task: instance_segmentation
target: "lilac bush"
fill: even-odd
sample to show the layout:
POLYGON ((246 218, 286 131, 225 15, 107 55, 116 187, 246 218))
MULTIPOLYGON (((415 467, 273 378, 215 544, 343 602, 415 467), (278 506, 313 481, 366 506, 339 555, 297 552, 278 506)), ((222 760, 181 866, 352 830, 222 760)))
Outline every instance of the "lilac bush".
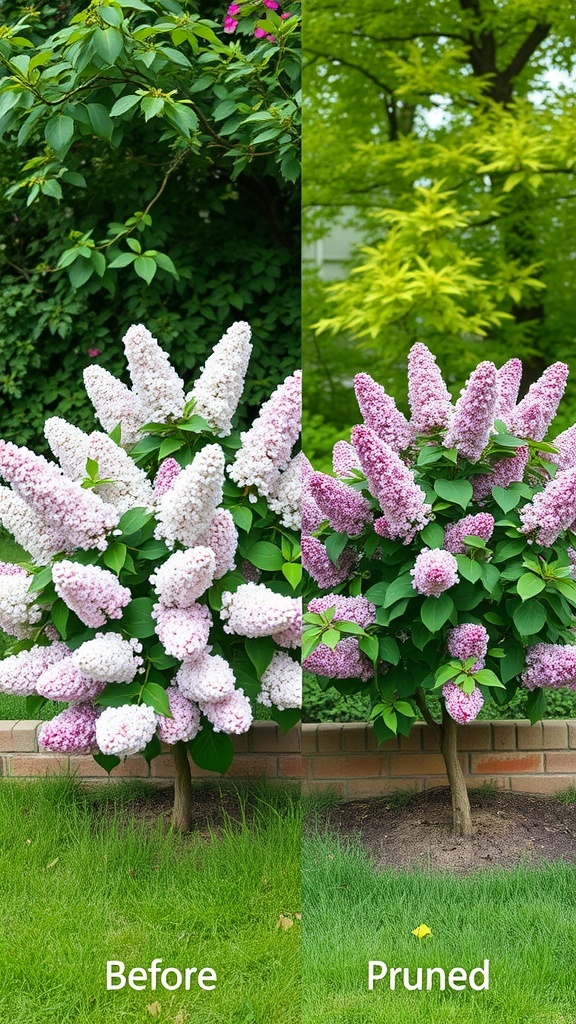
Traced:
POLYGON ((334 447, 334 478, 315 473, 309 465, 303 475, 303 564, 309 576, 311 597, 305 617, 304 668, 318 675, 321 686, 335 685, 342 693, 367 692, 373 701, 372 719, 380 742, 409 731, 417 716, 423 716, 436 731, 454 789, 458 780, 454 724, 473 721, 488 696, 504 705, 522 685, 530 690, 528 708, 532 722, 545 714, 547 687, 576 686, 576 650, 573 630, 576 595, 576 427, 544 442, 564 391, 569 368, 560 362, 550 366, 519 402, 522 364, 513 358, 500 369, 485 360, 474 370, 454 405, 433 355, 420 342, 412 348, 408 361, 409 422, 381 386, 363 372, 355 378, 355 389, 363 422, 334 447), (343 602, 365 600, 374 611, 369 619, 354 614, 343 602))
POLYGON ((298 719, 300 665, 293 649, 299 645, 301 630, 299 516, 300 457, 292 452, 299 440, 301 379, 298 370, 278 387, 247 432, 237 435, 234 425, 252 347, 249 325, 237 322, 225 333, 188 391, 159 344, 143 325, 132 326, 123 338, 131 384, 130 388, 94 364, 85 371, 86 387, 102 429, 88 434, 56 416, 47 421, 45 433, 55 462, 8 441, 0 441, 0 521, 30 556, 18 566, 0 564, 0 627, 15 639, 0 664, 0 692, 26 695, 32 715, 48 697, 69 706, 39 729, 42 749, 69 754, 93 752, 101 765, 111 771, 125 755, 141 752, 148 760, 159 754, 162 744, 186 744, 192 759, 203 768, 225 772, 234 756, 230 736, 248 730, 258 701, 286 729, 298 719))

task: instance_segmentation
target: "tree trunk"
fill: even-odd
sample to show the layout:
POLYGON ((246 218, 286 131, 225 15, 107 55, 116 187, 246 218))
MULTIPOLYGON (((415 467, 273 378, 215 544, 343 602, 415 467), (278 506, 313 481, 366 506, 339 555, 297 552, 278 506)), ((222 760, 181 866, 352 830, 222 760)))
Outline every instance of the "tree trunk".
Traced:
POLYGON ((457 724, 443 707, 443 718, 441 728, 441 749, 445 763, 451 792, 453 819, 453 830, 456 835, 465 837, 472 835, 473 831, 469 798, 465 781, 458 756, 457 743, 457 724))
POLYGON ((172 748, 174 763, 176 771, 174 802, 171 819, 172 826, 179 831, 186 832, 190 830, 192 817, 192 779, 187 747, 183 741, 179 741, 172 748))

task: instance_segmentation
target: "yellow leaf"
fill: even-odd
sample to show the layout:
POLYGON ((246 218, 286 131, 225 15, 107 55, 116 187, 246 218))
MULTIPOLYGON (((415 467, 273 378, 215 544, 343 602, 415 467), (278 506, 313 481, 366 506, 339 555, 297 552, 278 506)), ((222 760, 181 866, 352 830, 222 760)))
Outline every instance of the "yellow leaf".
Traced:
POLYGON ((147 1009, 149 1014, 154 1018, 159 1018, 161 1011, 161 1004, 157 1001, 147 1005, 147 1009))
POLYGON ((292 918, 281 914, 277 923, 276 928, 285 931, 293 927, 294 922, 292 918))
POLYGON ((412 934, 416 936, 420 940, 424 938, 433 935, 431 930, 426 924, 422 924, 412 931, 412 934))

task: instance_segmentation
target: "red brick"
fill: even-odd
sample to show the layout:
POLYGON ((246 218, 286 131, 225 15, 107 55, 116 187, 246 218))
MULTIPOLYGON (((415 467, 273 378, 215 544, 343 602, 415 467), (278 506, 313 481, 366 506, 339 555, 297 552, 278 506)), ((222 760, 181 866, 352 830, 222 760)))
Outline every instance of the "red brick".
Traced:
POLYGON ((348 756, 317 756, 312 759, 312 769, 314 778, 341 779, 358 777, 377 778, 388 773, 387 757, 374 754, 352 754, 348 756))
POLYGON ((492 736, 491 731, 491 727, 489 722, 475 722, 458 731, 458 748, 462 751, 489 751, 491 747, 492 736))
POLYGON ((576 751, 567 751, 563 752, 546 753, 546 772, 576 773, 576 751))
POLYGON ((377 797, 391 794, 400 790, 404 791, 407 790, 415 792, 419 792, 421 788, 420 780, 415 779, 411 780, 406 779, 400 780, 384 778, 382 779, 351 779, 347 781, 346 788, 346 797, 350 800, 372 799, 377 797))
POLYGON ((12 729, 12 750, 20 752, 37 752, 38 748, 36 732, 39 724, 39 720, 23 720, 15 723, 12 729))
POLYGON ((376 751, 383 752, 394 751, 398 750, 398 737, 393 737, 379 745, 377 736, 372 725, 368 723, 366 737, 366 749, 370 752, 376 751))
POLYGON ((542 739, 543 731, 541 722, 536 723, 535 725, 531 726, 528 720, 520 720, 516 722, 517 738, 517 746, 518 750, 542 750, 542 739))
POLYGON ((105 781, 108 777, 108 773, 99 765, 94 760, 90 755, 75 755, 70 757, 70 774, 74 774, 79 778, 101 778, 105 781))
POLYGON ((516 792, 532 793, 536 794, 551 795, 569 787, 574 781, 573 776, 551 775, 542 774, 534 775, 526 774, 510 778, 510 785, 512 790, 516 792))
POLYGON ((322 753, 333 753, 340 752, 342 748, 342 724, 338 723, 320 723, 318 726, 317 735, 318 751, 322 753))
POLYGON ((155 778, 174 779, 175 775, 175 767, 173 758, 171 754, 162 754, 152 760, 150 767, 150 771, 151 777, 155 778))
POLYGON ((392 777, 397 778, 408 776, 423 776, 443 774, 445 769, 444 759, 441 754, 433 754, 422 753, 418 754, 390 754, 390 773, 392 777))
POLYGON ((568 746, 568 731, 567 722, 560 720, 546 720, 542 722, 543 730, 543 749, 547 750, 551 749, 562 750, 566 750, 568 746))
POLYGON ((494 749, 499 751, 504 750, 510 751, 516 749, 516 726, 514 722, 500 721, 494 721, 492 725, 493 743, 494 749))
POLYGON ((315 753, 317 749, 317 726, 312 723, 304 723, 302 726, 302 753, 305 755, 315 753))
POLYGON ((39 754, 14 754, 10 759, 10 775, 16 777, 42 777, 48 775, 66 775, 68 771, 69 758, 65 755, 39 754))
POLYGON ((368 726, 364 723, 344 723, 342 733, 343 747, 344 751, 357 752, 366 752, 366 733, 368 726))
POLYGON ((128 757, 119 764, 111 773, 111 777, 122 778, 149 778, 149 766, 145 759, 136 754, 128 757))
POLYGON ((471 773, 479 775, 503 775, 544 771, 543 763, 544 757, 542 753, 527 753, 521 752, 495 753, 485 754, 471 754, 471 773))
POLYGON ((301 756, 292 756, 280 755, 278 759, 278 778, 301 778, 303 774, 303 765, 301 756))
POLYGON ((408 736, 404 736, 400 735, 398 738, 400 751, 417 752, 422 751, 423 739, 423 726, 420 724, 416 724, 412 728, 408 736))
POLYGON ((343 781, 317 780, 307 780, 302 783, 301 791, 303 796, 321 792, 334 794, 338 798, 343 798, 345 790, 345 785, 343 781))
POLYGON ((0 722, 0 751, 12 752, 14 748, 12 744, 12 729, 17 724, 17 720, 5 720, 0 722))
POLYGON ((480 788, 487 785, 487 783, 493 783, 498 789, 505 790, 510 789, 510 778, 507 776, 496 776, 492 778, 488 778, 483 776, 467 776, 465 780, 468 790, 473 789, 480 788))
POLYGON ((235 753, 246 753, 249 749, 249 733, 244 733, 239 735, 232 735, 231 738, 235 753))
POLYGON ((230 768, 226 774, 229 777, 240 778, 256 778, 260 777, 273 778, 277 778, 277 757, 261 755, 245 755, 234 760, 230 768))
POLYGON ((259 731, 253 733, 252 740, 252 751, 273 754, 287 752, 299 752, 301 748, 301 735, 299 726, 297 726, 284 733, 277 727, 275 731, 263 733, 259 731))

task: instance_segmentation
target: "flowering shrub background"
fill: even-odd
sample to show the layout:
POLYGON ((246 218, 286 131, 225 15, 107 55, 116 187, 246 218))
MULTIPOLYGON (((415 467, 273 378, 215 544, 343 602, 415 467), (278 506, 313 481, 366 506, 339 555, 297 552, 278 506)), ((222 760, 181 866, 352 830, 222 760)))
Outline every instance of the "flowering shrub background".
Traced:
POLYGON ((0 628, 16 639, 0 663, 0 691, 27 696, 31 715, 47 699, 63 702, 64 710, 40 729, 39 740, 44 749, 74 753, 95 752, 97 761, 110 771, 124 755, 141 751, 149 759, 160 753, 160 743, 186 742, 198 766, 225 772, 234 755, 230 735, 245 732, 252 722, 254 700, 266 706, 283 729, 299 720, 300 668, 294 652, 301 640, 299 516, 300 455, 292 455, 300 434, 301 377, 298 370, 277 388, 247 431, 233 432, 252 346, 249 325, 235 322, 214 349, 188 393, 165 352, 142 324, 131 327, 124 338, 131 388, 97 365, 86 368, 85 385, 103 430, 86 433, 57 416, 46 421, 45 436, 57 463, 10 442, 0 441, 0 473, 8 486, 0 486, 0 520, 32 558, 17 566, 0 563, 0 628))
POLYGON ((323 689, 333 685, 343 694, 368 693, 376 732, 382 741, 398 732, 406 735, 428 696, 440 696, 449 714, 461 724, 476 718, 487 695, 505 705, 523 685, 531 692, 526 706, 532 722, 543 716, 546 706, 545 688, 576 687, 576 663, 573 631, 576 500, 576 425, 548 442, 544 441, 566 386, 568 368, 560 362, 549 367, 518 402, 522 366, 515 358, 498 369, 488 361, 478 364, 454 406, 433 355, 420 342, 411 349, 408 363, 409 421, 397 410, 394 400, 366 373, 355 377, 355 391, 364 422, 352 430, 351 443, 339 440, 333 451, 335 477, 304 468, 302 557, 311 587, 304 638, 304 668, 316 673, 323 689))

